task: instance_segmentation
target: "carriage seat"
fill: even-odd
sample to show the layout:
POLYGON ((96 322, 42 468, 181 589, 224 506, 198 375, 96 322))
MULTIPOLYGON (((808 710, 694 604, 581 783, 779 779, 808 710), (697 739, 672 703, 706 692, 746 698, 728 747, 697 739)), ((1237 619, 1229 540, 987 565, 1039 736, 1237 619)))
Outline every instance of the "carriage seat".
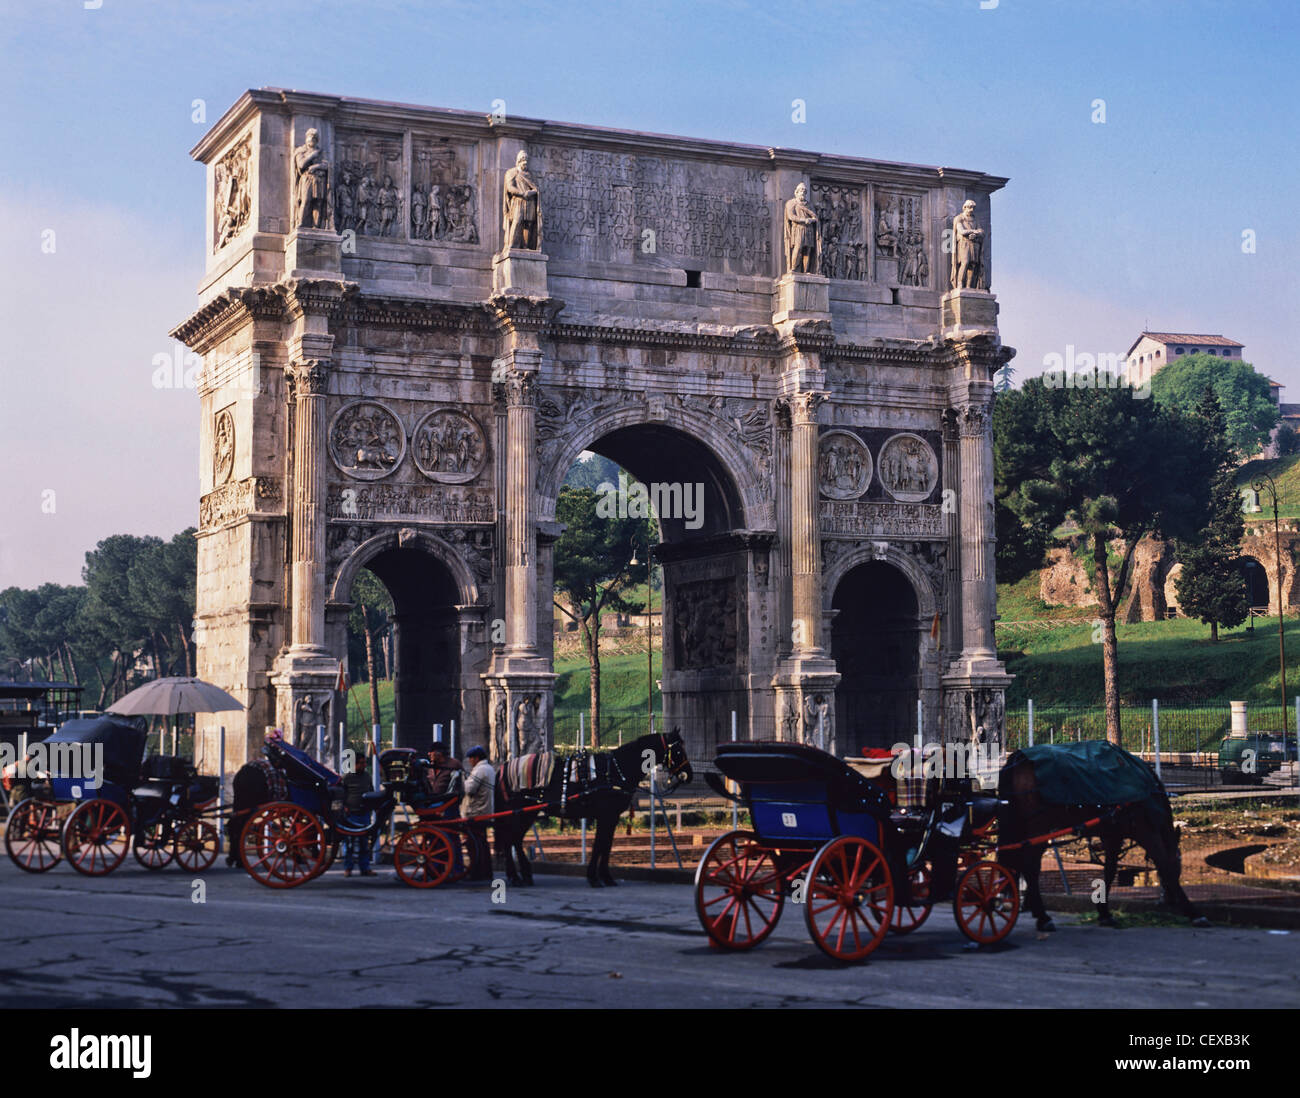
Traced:
POLYGON ((363 794, 361 798, 363 805, 368 809, 372 809, 384 803, 389 797, 389 793, 385 790, 381 790, 375 791, 369 791, 363 794))

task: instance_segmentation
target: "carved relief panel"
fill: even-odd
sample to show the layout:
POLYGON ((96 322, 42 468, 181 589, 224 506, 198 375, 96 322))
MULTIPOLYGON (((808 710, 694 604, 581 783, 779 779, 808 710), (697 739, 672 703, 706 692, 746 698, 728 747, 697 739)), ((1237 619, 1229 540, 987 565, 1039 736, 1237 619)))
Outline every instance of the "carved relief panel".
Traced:
POLYGON ((412 163, 410 205, 410 234, 412 239, 474 244, 479 242, 479 197, 472 181, 475 177, 475 146, 464 144, 452 144, 444 140, 415 137, 412 143, 412 163))
POLYGON ((428 413, 417 424, 412 435, 412 445, 415 464, 424 475, 440 483, 467 483, 480 475, 487 461, 487 446, 482 429, 472 417, 460 411, 445 409, 428 413))
POLYGON ((248 224, 251 211, 251 181, 250 174, 251 152, 250 138, 246 137, 217 162, 214 169, 213 250, 218 252, 248 224))
POLYGON ((814 181, 812 185, 812 203, 818 215, 823 237, 821 274, 832 279, 865 280, 868 276, 866 241, 863 229, 863 192, 862 187, 814 181))
POLYGON ((391 410, 378 402, 362 400, 347 404, 336 413, 329 431, 329 452, 334 462, 341 471, 359 480, 374 480, 387 476, 399 465, 406 449, 405 432, 399 419, 391 410))
POLYGON ((335 227, 340 233, 352 229, 360 236, 405 237, 405 200, 401 192, 403 176, 403 141, 400 135, 364 134, 339 130, 336 137, 335 190, 335 227))
POLYGON ((890 285, 929 286, 929 261, 926 239, 922 195, 876 189, 873 206, 873 237, 875 260, 875 280, 890 285))
POLYGON ((230 409, 223 409, 215 415, 213 430, 213 488, 219 487, 228 481, 233 470, 235 454, 235 426, 233 416, 230 409))
POLYGON ((896 501, 913 503, 920 502, 931 496, 937 483, 939 474, 938 460, 931 446, 917 434, 904 433, 892 436, 880 450, 880 479, 886 490, 896 501))
POLYGON ((673 596, 673 624, 676 664, 677 670, 733 667, 737 659, 739 632, 738 628, 736 587, 733 578, 681 582, 675 585, 673 596))
POLYGON ((865 493, 871 482, 873 465, 870 453, 858 436, 850 432, 833 430, 821 434, 818 473, 821 494, 826 498, 839 500, 856 499, 865 493))

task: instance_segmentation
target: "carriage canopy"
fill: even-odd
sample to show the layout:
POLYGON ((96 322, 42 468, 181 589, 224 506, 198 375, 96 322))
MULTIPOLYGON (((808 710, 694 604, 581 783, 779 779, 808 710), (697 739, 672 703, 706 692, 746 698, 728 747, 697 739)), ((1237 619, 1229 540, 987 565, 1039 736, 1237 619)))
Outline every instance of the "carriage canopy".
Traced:
MULTIPOLYGON (((143 720, 110 714, 93 718, 78 718, 69 720, 42 742, 47 748, 59 744, 102 745, 104 771, 102 776, 105 781, 121 786, 132 786, 139 778, 147 734, 143 720)), ((78 778, 84 775, 58 773, 52 768, 51 777, 57 780, 78 778)), ((59 752, 53 751, 48 754, 53 761, 59 757, 59 752)))

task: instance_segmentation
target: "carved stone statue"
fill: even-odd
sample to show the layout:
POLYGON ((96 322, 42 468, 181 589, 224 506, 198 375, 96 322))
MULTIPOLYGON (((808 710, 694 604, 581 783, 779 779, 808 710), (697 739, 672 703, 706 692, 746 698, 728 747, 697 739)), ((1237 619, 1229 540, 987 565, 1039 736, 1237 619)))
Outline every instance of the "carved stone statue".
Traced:
POLYGON ((538 187, 528 172, 528 158, 525 151, 520 150, 516 158, 516 165, 505 174, 503 192, 503 248, 510 249, 540 250, 541 242, 542 220, 538 187))
POLYGON ((293 154, 295 187, 295 225, 300 228, 315 228, 326 229, 330 228, 331 212, 329 201, 329 165, 324 152, 318 145, 318 131, 313 128, 307 130, 304 144, 296 149, 293 154))
POLYGON ((321 724, 328 726, 325 710, 329 703, 329 697, 323 697, 318 701, 310 694, 304 694, 297 702, 294 717, 294 729, 293 746, 305 751, 314 751, 317 726, 321 724))
POLYGON ((380 236, 393 236, 399 217, 401 199, 390 175, 385 175, 384 180, 384 186, 379 190, 378 198, 380 209, 380 236))
POLYGON ((986 281, 983 260, 984 230, 978 226, 974 214, 976 203, 968 199, 963 205, 962 212, 954 218, 953 225, 951 276, 951 288, 956 289, 986 289, 986 281))
POLYGON ((441 239, 445 231, 444 209, 440 186, 435 185, 431 187, 429 198, 429 216, 430 236, 435 239, 441 239))
POLYGON ((821 232, 819 220, 816 213, 807 201, 807 186, 801 182, 796 188, 794 197, 785 204, 784 239, 787 273, 818 273, 820 269, 821 232))
POLYGON ((516 704, 516 729, 520 755, 535 753, 541 751, 544 745, 540 730, 541 722, 544 718, 544 702, 541 694, 532 694, 526 696, 516 704))
POLYGON ((423 192, 417 187, 413 187, 411 199, 412 223, 412 238, 417 239, 427 239, 429 236, 427 220, 427 200, 423 192))

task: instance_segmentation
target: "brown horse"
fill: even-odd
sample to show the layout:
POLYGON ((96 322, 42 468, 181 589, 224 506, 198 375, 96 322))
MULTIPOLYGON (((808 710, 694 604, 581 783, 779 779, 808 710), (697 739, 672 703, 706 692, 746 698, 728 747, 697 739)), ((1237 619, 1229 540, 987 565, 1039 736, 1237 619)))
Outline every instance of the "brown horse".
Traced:
MULTIPOLYGON (((1198 926, 1210 925, 1188 898, 1180 884, 1181 862, 1179 839, 1167 793, 1147 763, 1123 751, 1129 762, 1149 771, 1149 793, 1144 799, 1120 804, 1062 804, 1044 798, 1031 756, 1016 751, 1001 770, 998 793, 1003 802, 998 815, 999 861, 1026 878, 1026 904, 1034 915, 1039 932, 1056 930, 1039 889, 1039 875, 1045 844, 1027 844, 1028 839, 1068 829, 1080 829, 1087 821, 1100 817, 1100 822, 1086 831, 1099 837, 1104 850, 1103 897, 1096 904, 1100 926, 1118 927, 1107 903, 1125 841, 1132 841, 1142 848, 1155 866, 1164 892, 1164 899, 1198 926), (1010 851, 1008 844, 1026 843, 1010 851)), ((1046 752, 1063 750, 1041 747, 1029 749, 1040 762, 1046 752)))

